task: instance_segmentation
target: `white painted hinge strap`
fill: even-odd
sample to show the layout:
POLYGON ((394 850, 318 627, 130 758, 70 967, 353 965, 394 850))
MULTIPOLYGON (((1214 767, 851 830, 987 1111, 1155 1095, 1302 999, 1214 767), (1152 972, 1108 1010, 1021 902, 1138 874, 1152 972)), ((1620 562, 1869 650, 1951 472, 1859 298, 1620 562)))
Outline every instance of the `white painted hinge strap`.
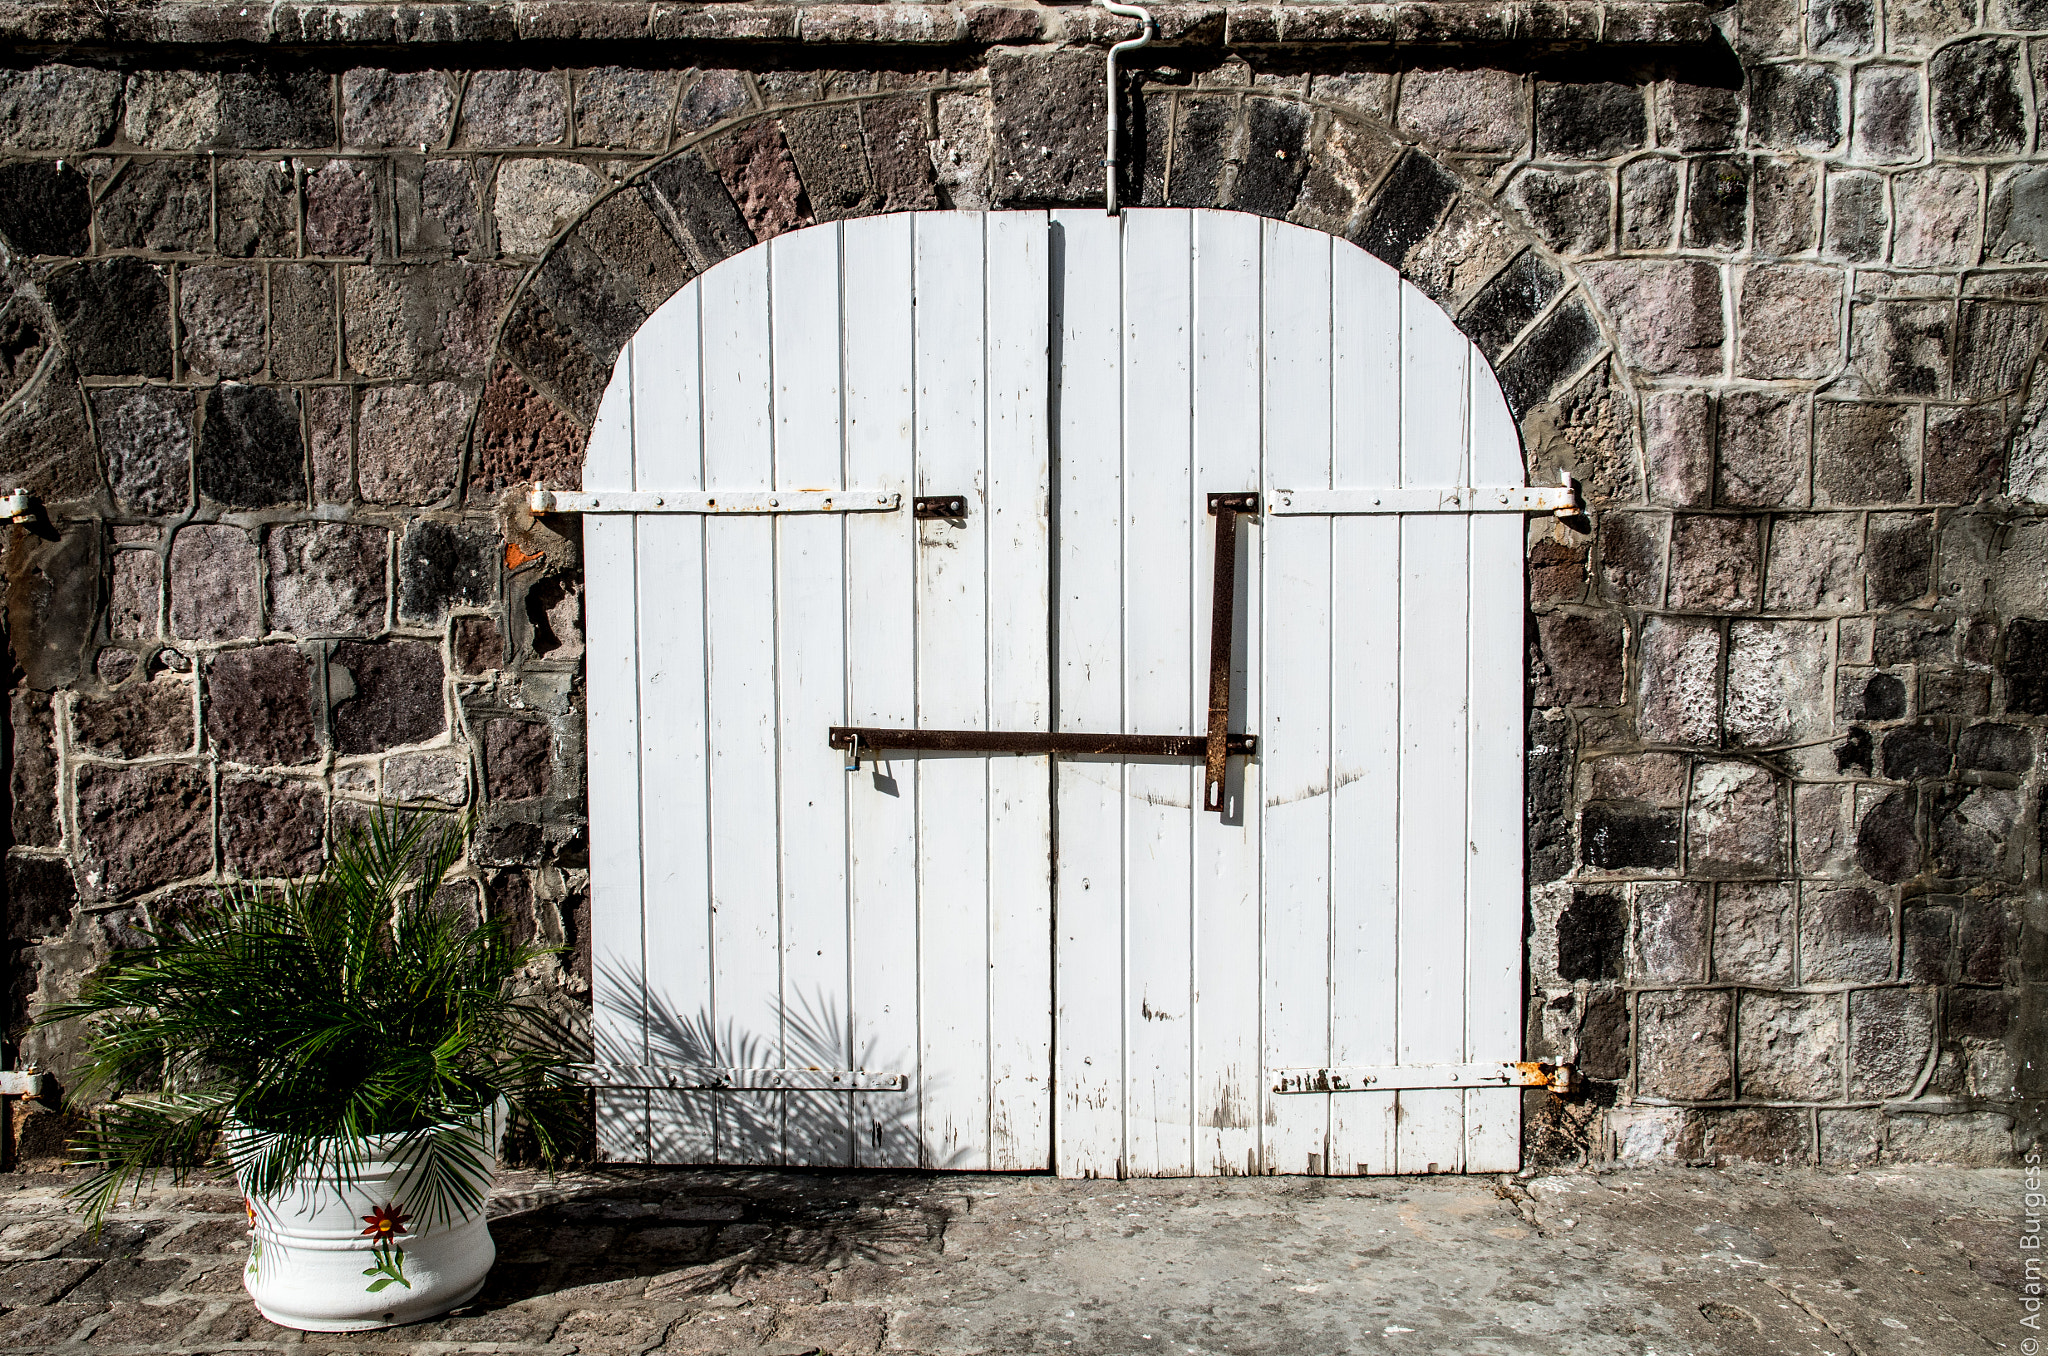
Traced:
POLYGON ((840 1070, 777 1068, 752 1069, 694 1066, 605 1064, 575 1066, 577 1080, 588 1086, 624 1089, 703 1090, 902 1091, 908 1085, 904 1074, 862 1070, 840 1070))
POLYGON ((0 1070, 0 1096, 19 1096, 36 1097, 41 1095, 43 1075, 31 1067, 18 1070, 0 1070))
POLYGON ((703 514, 777 514, 893 511, 901 507, 902 497, 898 492, 861 490, 729 490, 611 491, 555 491, 536 486, 527 497, 532 513, 703 514))
POLYGON ((1268 512, 1279 515, 1377 515, 1441 513, 1554 513, 1568 516, 1582 511, 1576 487, 1566 485, 1554 487, 1459 487, 1275 490, 1267 497, 1268 512))
POLYGON ((1275 1093, 1318 1093, 1484 1087, 1539 1086, 1565 1092, 1572 1082, 1572 1066, 1530 1061, 1507 1061, 1486 1063, 1432 1064, 1275 1069, 1275 1093))

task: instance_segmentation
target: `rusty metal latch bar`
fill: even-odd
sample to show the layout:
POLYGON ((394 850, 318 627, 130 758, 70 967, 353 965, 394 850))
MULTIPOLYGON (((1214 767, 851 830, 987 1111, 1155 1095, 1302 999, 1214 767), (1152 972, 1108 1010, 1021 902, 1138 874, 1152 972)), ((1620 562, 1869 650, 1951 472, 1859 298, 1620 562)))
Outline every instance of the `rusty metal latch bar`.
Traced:
POLYGON ((921 520, 940 519, 958 519, 966 516, 966 498, 959 495, 942 495, 938 496, 919 496, 914 499, 913 509, 914 517, 921 520))
MULTIPOLYGON (((923 752, 1001 753, 1024 755, 1207 757, 1207 736, 915 729, 832 726, 827 734, 830 748, 851 753, 858 749, 872 756, 884 750, 923 752)), ((1231 734, 1226 737, 1227 753, 1243 756, 1256 753, 1256 738, 1250 735, 1231 734)))
POLYGON ((1545 1087, 1560 1093, 1570 1092, 1576 1074, 1572 1065, 1530 1061, 1507 1061, 1488 1063, 1433 1064, 1276 1069, 1273 1091, 1280 1094, 1502 1087, 1545 1087))
POLYGON ((1277 490, 1269 496, 1268 512, 1281 516, 1318 515, 1377 515, 1443 513, 1553 513, 1565 518, 1584 511, 1575 485, 1567 484, 1556 487, 1462 487, 1277 490))
POLYGON ((1221 814, 1225 810, 1230 697, 1235 633, 1236 527, 1239 514, 1259 512, 1259 497, 1255 492, 1210 493, 1207 506, 1217 522, 1213 571, 1207 734, 1205 753, 1204 808, 1221 814))
POLYGON ((702 490, 573 492, 549 490, 536 485, 528 496, 528 508, 536 515, 552 513, 613 514, 783 514, 893 511, 901 507, 902 497, 898 492, 858 490, 702 490))
POLYGON ((904 1090, 909 1085, 905 1074, 858 1070, 796 1069, 755 1069, 654 1065, 605 1065, 575 1065, 576 1078, 586 1086, 631 1090, 781 1090, 863 1092, 904 1090))

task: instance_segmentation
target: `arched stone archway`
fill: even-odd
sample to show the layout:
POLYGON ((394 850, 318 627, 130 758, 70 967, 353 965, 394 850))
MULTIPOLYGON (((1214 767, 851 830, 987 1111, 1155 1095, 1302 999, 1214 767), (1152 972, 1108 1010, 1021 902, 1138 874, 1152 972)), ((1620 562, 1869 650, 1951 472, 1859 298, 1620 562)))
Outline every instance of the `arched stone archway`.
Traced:
MULTIPOLYGON (((1029 136, 1047 98, 1070 93, 1080 110, 1101 108, 1098 58, 1078 53, 1047 63, 1060 77, 1030 76, 992 61, 988 82, 918 93, 879 92, 738 113, 587 204, 525 279, 498 331, 492 373, 472 436, 470 486, 485 493, 535 479, 574 485, 583 441, 621 346, 664 300, 710 265, 785 231, 815 222, 937 207, 1087 206, 1101 201, 1101 169, 1029 136)), ((1136 99, 1127 202, 1135 206, 1223 207, 1290 221, 1354 242, 1389 264, 1448 312, 1494 366, 1523 432, 1533 475, 1567 464, 1590 483, 1594 499, 1630 498, 1641 477, 1632 402, 1608 367, 1610 329, 1588 289, 1513 211, 1380 122, 1337 100, 1247 86, 1207 85, 1183 90, 1152 88, 1136 99)))

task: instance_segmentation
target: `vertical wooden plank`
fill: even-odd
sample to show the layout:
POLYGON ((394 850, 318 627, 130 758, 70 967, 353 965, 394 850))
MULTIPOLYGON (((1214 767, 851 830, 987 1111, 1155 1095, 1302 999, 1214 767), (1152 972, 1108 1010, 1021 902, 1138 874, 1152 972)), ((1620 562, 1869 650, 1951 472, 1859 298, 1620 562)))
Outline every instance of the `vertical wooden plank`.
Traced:
MULTIPOLYGON (((1190 709, 1190 676, 1199 668, 1194 641, 1195 556, 1191 442, 1191 213, 1169 210, 1130 212, 1125 222, 1123 274, 1123 535, 1129 568, 1123 578, 1125 720, 1133 732, 1171 732, 1205 727, 1190 709)), ((1125 1096, 1126 1171, 1133 1176, 1185 1175, 1193 1170, 1193 1094, 1192 821, 1197 803, 1197 769, 1182 761, 1132 759, 1126 769, 1124 903, 1127 965, 1123 1026, 1128 1035, 1125 1096)), ((1212 523, 1204 509, 1199 526, 1212 523)))
MULTIPOLYGON (((1330 823, 1331 524, 1327 517, 1272 518, 1266 526, 1263 755, 1264 767, 1266 976, 1264 1049, 1268 1068, 1329 1063, 1330 823)), ((1268 484, 1278 488, 1321 488, 1331 484, 1331 237, 1270 220, 1264 224, 1263 295, 1265 366, 1265 452, 1268 484)), ((1267 1116, 1263 1166, 1271 1173, 1327 1171, 1329 1094, 1299 1094, 1274 1097, 1267 1116)))
MULTIPOLYGON (((1050 730, 1050 449, 1048 427, 1048 221, 1043 213, 1003 212, 986 217, 986 382, 989 716, 994 729, 1050 730)), ((1051 1086, 1051 776, 1048 757, 1000 757, 988 763, 990 1169, 1041 1169, 1050 1165, 1051 1086)))
MULTIPOLYGON (((1401 525, 1401 740, 1397 1013, 1400 1064, 1457 1063, 1465 1046, 1464 985, 1468 715, 1468 517, 1451 515, 1409 515, 1401 525)), ((1472 483, 1467 449, 1468 345, 1439 309, 1404 281, 1401 420, 1403 484, 1443 486, 1472 483)), ((1459 1171, 1463 1152, 1462 1093, 1451 1089, 1400 1093, 1397 1163, 1401 1172, 1459 1171)))
MULTIPOLYGON (((654 514, 637 518, 639 567, 638 622, 644 653, 640 683, 638 736, 647 818, 659 831, 644 834, 642 848, 647 900, 644 923, 648 961, 648 1062, 659 1065, 702 1066, 720 1062, 715 1033, 709 888, 709 809, 707 796, 703 521, 693 516, 654 514)), ((639 488, 701 488, 702 484, 700 297, 694 283, 664 306, 644 328, 630 349, 639 488)), ((715 1103, 707 1093, 650 1092, 650 1161, 686 1164, 716 1161, 715 1103)), ((606 520, 599 514, 587 520, 586 530, 606 520)), ((593 836, 602 815, 593 813, 593 836)))
MULTIPOLYGON (((709 765, 716 1043, 724 1066, 779 1068, 782 1058, 777 777, 775 758, 775 526, 771 519, 712 516, 704 520, 709 765)), ((704 433, 706 484, 722 488, 767 488, 774 483, 768 250, 739 255, 701 278, 704 361, 704 433)), ((719 1094, 718 1154, 723 1163, 772 1164, 781 1162, 784 1094, 769 1092, 719 1094)))
MULTIPOLYGON (((1259 1033, 1261 966, 1259 903, 1260 761, 1233 760, 1235 804, 1223 815, 1194 810, 1195 1120, 1194 1170, 1199 1174, 1257 1173, 1260 1124, 1269 1087, 1262 1078, 1259 1033)), ((1261 315, 1259 306, 1261 242, 1260 220, 1242 212, 1193 212, 1193 479, 1186 505, 1195 547, 1192 606, 1195 662, 1189 674, 1187 716, 1201 729, 1207 709, 1206 592, 1213 578, 1214 531, 1205 507, 1207 493, 1260 488, 1261 315)), ((1267 520, 1241 519, 1233 695, 1234 729, 1256 732, 1260 705, 1260 559, 1267 520)), ((1190 771, 1190 796, 1200 789, 1199 774, 1190 771)))
MULTIPOLYGON (((592 1025, 595 1058, 601 1063, 638 1065, 647 1062, 645 968, 642 929, 641 819, 639 751, 637 593, 634 519, 595 518, 585 530, 589 786, 594 987, 592 1025)), ((592 489, 632 488, 633 459, 630 385, 615 382, 604 400, 588 446, 582 484, 592 489)), ((597 1094, 598 1152, 609 1161, 645 1161, 648 1155, 648 1099, 644 1093, 620 1091, 597 1094)), ((621 366, 632 362, 630 348, 621 366)))
MULTIPOLYGON (((1466 1061, 1518 1059, 1521 1045, 1521 903, 1524 893, 1524 709, 1520 647, 1523 634, 1525 524, 1519 515, 1475 515, 1472 521, 1470 593, 1471 707, 1468 777, 1467 965, 1465 977, 1466 1061)), ((1486 484, 1520 484, 1524 475, 1518 433, 1492 374, 1476 350, 1467 357, 1471 373, 1471 449, 1475 479, 1486 484)), ((1465 1092, 1465 1170, 1510 1172, 1520 1166, 1521 1100, 1518 1089, 1484 1089, 1465 1092)))
MULTIPOLYGON (((1366 515, 1332 519, 1332 855, 1331 1059, 1338 1064, 1396 1063, 1394 943, 1397 931, 1399 664, 1399 519, 1366 515)), ((1400 482, 1400 278, 1392 268, 1360 249, 1341 243, 1333 247, 1332 296, 1332 434, 1334 483, 1341 487, 1397 486, 1400 482)), ((1395 1094, 1358 1091, 1331 1098, 1331 1172, 1385 1174, 1394 1172, 1395 1094)))
MULTIPOLYGON (((1057 338, 1057 726, 1062 731, 1123 730, 1122 636, 1121 333, 1116 298, 1121 297, 1122 221, 1097 212, 1065 211, 1053 213, 1053 332, 1057 338)), ((1124 933, 1122 905, 1124 761, 1069 758, 1055 764, 1057 947, 1055 965, 1056 1171, 1067 1177, 1120 1177, 1124 1169, 1124 933)))
MULTIPOLYGON (((984 413, 985 313, 983 297, 984 222, 980 214, 934 214, 914 218, 915 352, 919 493, 965 495, 970 508, 964 521, 920 521, 917 724, 930 728, 988 728, 987 478, 984 413)), ((973 755, 928 755, 918 758, 921 1000, 925 1093, 923 1137, 925 1166, 959 1169, 984 1168, 988 1161, 988 757, 973 755)))
MULTIPOLYGON (((914 760, 900 756, 882 763, 864 760, 859 774, 849 774, 851 858, 851 981, 855 1067, 907 1075, 905 1092, 858 1094, 853 1104, 856 1162, 865 1167, 918 1167, 920 1160, 917 833, 914 760)), ((911 215, 901 213, 843 224, 843 354, 847 485, 915 494, 911 215)), ((916 649, 917 547, 914 523, 904 514, 856 514, 847 521, 847 678, 850 721, 882 727, 911 727, 916 721, 916 649)))
MULTIPOLYGON (((824 732, 844 719, 846 683, 845 516, 820 514, 777 516, 776 644, 781 902, 781 1065, 794 1068, 847 1068, 851 1062, 847 984, 847 780, 842 757, 827 746, 824 732)), ((830 225, 780 236, 769 244, 775 417, 774 484, 778 489, 843 485, 841 421, 840 229, 830 225)), ((785 1100, 785 1162, 793 1166, 851 1166, 852 1121, 845 1093, 792 1091, 785 1100)))

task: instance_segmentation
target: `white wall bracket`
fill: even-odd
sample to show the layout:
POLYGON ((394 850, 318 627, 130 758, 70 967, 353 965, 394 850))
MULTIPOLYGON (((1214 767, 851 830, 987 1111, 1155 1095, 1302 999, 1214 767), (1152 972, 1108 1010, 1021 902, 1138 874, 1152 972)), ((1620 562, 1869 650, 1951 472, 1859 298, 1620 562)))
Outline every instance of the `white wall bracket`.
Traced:
POLYGON ((697 514, 701 515, 827 513, 890 511, 901 507, 902 495, 896 492, 853 490, 747 490, 597 491, 588 492, 554 491, 536 485, 527 498, 532 513, 697 514))
POLYGON ((1570 1090, 1574 1071, 1570 1064, 1552 1065, 1534 1061, 1510 1061, 1490 1063, 1434 1064, 1275 1069, 1273 1092, 1284 1094, 1529 1086, 1546 1087, 1561 1093, 1570 1090))
POLYGON ((576 1077, 586 1086, 625 1090, 669 1090, 673 1091, 722 1090, 781 1090, 859 1092, 904 1090, 909 1084, 904 1074, 859 1070, 796 1069, 748 1069, 694 1066, 597 1064, 575 1066, 576 1077))
POLYGON ((1583 512, 1576 488, 1569 484, 1557 487, 1459 487, 1275 490, 1268 495, 1266 511, 1279 516, 1332 515, 1377 515, 1443 513, 1553 513, 1563 517, 1583 512))

